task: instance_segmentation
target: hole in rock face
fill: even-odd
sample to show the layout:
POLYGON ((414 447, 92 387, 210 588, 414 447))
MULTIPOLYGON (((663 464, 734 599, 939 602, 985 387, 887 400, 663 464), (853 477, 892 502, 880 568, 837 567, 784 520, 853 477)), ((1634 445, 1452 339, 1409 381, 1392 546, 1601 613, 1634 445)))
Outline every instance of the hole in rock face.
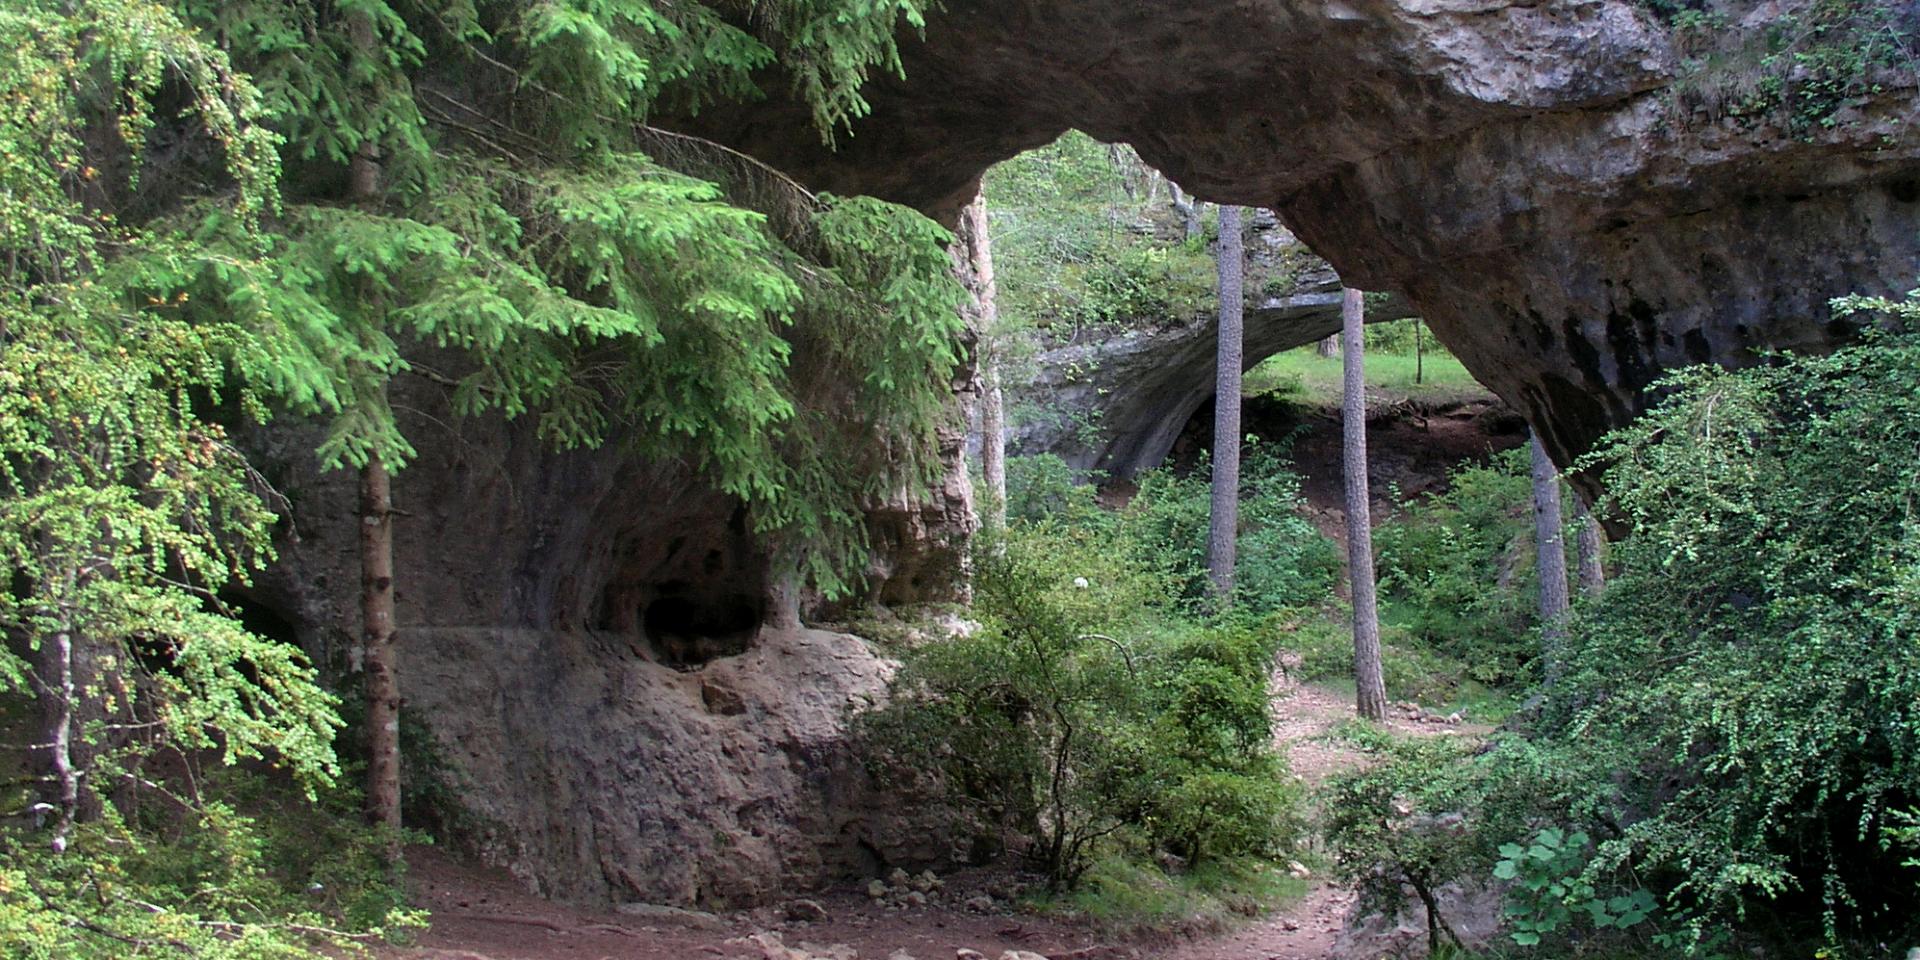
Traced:
POLYGON ((765 614, 764 601, 757 595, 741 593, 673 595, 658 597, 647 604, 642 615, 642 626, 650 646, 663 663, 683 668, 698 666, 720 657, 739 655, 749 649, 765 614))

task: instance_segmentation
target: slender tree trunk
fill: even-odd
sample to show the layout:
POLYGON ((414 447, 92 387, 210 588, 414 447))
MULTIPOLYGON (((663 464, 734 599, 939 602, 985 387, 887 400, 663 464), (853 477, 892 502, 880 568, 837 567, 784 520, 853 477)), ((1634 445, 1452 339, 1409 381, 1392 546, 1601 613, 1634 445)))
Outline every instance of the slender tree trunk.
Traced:
POLYGON ((982 371, 981 427, 982 433, 982 471, 988 490, 988 506, 985 524, 989 530, 997 531, 1005 529, 1007 521, 1007 488, 1005 461, 1005 422, 1003 393, 997 360, 989 356, 988 366, 982 371))
POLYGON ((400 812, 399 691, 394 623, 393 534, 390 477, 385 465, 375 457, 360 472, 362 606, 368 763, 367 812, 371 824, 393 828, 391 858, 398 860, 398 831, 402 824, 400 812))
POLYGON ((1358 715, 1371 720, 1385 720, 1386 704, 1381 658, 1371 532, 1366 441, 1366 410, 1364 375, 1364 299, 1361 291, 1348 286, 1343 297, 1343 462, 1349 568, 1353 610, 1354 666, 1358 715))
POLYGON ((977 354, 981 382, 980 439, 982 470, 987 489, 984 525, 989 531, 1004 530, 1006 523, 1005 422, 997 326, 997 288, 986 205, 983 194, 979 194, 963 212, 960 233, 969 265, 970 287, 977 326, 979 347, 977 354))
POLYGON ((1423 322, 1416 317, 1415 321, 1416 373, 1415 381, 1416 385, 1422 384, 1424 377, 1424 351, 1423 322))
POLYGON ((53 806, 55 819, 50 845, 56 854, 66 851, 74 824, 80 815, 81 795, 81 768, 76 756, 74 733, 77 722, 77 703, 81 693, 76 671, 70 611, 62 605, 57 614, 58 622, 42 652, 39 683, 39 699, 42 706, 43 736, 47 745, 48 766, 54 778, 53 806))
POLYGON ((1533 501, 1539 586, 1539 614, 1542 627, 1547 681, 1551 683, 1558 678, 1562 657, 1561 645, 1564 640, 1564 617, 1570 605, 1558 474, 1537 435, 1530 433, 1533 501))
POLYGON ((1242 209, 1236 206, 1220 207, 1220 241, 1218 251, 1219 328, 1218 336, 1208 561, 1217 607, 1224 610, 1231 602, 1234 584, 1240 472, 1240 440, 1243 344, 1243 253, 1241 230, 1242 209))
POLYGON ((1332 334, 1316 342, 1316 354, 1323 358, 1334 358, 1340 356, 1340 334, 1332 334))
POLYGON ((1578 580, 1582 592, 1589 596, 1598 596, 1605 588, 1605 578, 1603 559, 1604 542, 1601 528, 1582 499, 1576 496, 1574 502, 1574 519, 1577 529, 1576 549, 1578 565, 1578 580))
MULTIPOLYGON (((368 765, 367 814, 370 824, 389 828, 387 858, 395 865, 401 861, 400 835, 401 819, 399 725, 401 702, 394 626, 395 614, 391 481, 387 466, 376 453, 360 470, 360 490, 362 589, 362 633, 368 765)), ((363 141, 349 166, 350 200, 369 206, 377 200, 381 172, 377 144, 363 141)), ((353 14, 348 21, 349 36, 359 56, 373 58, 376 44, 372 23, 365 14, 353 14)))

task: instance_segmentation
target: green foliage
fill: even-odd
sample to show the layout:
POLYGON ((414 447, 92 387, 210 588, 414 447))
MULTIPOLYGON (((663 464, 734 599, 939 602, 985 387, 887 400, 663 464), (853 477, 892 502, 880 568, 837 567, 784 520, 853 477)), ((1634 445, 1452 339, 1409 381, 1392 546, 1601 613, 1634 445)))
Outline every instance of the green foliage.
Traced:
MULTIPOLYGON (((1314 604, 1327 597, 1339 568, 1333 544, 1301 515, 1300 478, 1285 467, 1282 447, 1250 441, 1243 452, 1234 608, 1254 617, 1285 608, 1314 604)), ((1120 522, 1139 560, 1164 572, 1175 584, 1181 604, 1194 611, 1210 603, 1210 583, 1205 562, 1210 496, 1209 472, 1205 460, 1185 475, 1164 467, 1141 475, 1139 492, 1120 522)))
POLYGON ((302 809, 331 794, 339 707, 296 650, 248 632, 219 598, 268 560, 278 498, 229 440, 233 425, 283 411, 327 420, 324 464, 402 466, 415 455, 386 396, 392 377, 415 374, 448 384, 458 413, 537 417, 540 435, 558 446, 593 445, 620 434, 654 456, 683 458, 749 507, 755 527, 828 594, 843 592, 863 559, 862 503, 926 486, 960 323, 943 230, 912 212, 868 199, 818 196, 722 147, 647 127, 650 115, 752 96, 776 73, 828 139, 867 109, 857 90, 873 70, 898 71, 897 35, 924 22, 919 3, 799 0, 738 17, 732 5, 570 0, 552 3, 20 0, 0 10, 0 442, 0 556, 10 588, 0 595, 0 707, 46 720, 7 739, 31 745, 37 768, 0 798, 13 825, 0 834, 0 940, 9 956, 86 957, 172 952, 225 957, 286 956, 384 931, 401 918, 397 890, 364 868, 391 838, 342 830, 345 807, 303 835, 330 839, 325 858, 253 822, 188 771, 210 761, 287 771, 302 809), (320 901, 280 885, 320 860, 320 901))
POLYGON ((1040 911, 1088 919, 1116 936, 1140 938, 1225 929, 1235 922, 1270 912, 1276 905, 1305 894, 1308 882, 1290 876, 1284 865, 1248 860, 1205 863, 1175 874, 1141 858, 1115 854, 1102 857, 1091 865, 1076 888, 1036 902, 1040 911))
POLYGON ((1758 18, 1748 17, 1749 4, 1740 2, 1681 0, 1643 0, 1646 6, 1671 26, 1683 63, 1674 103, 1684 110, 1734 117, 1745 126, 1775 125, 1792 136, 1808 139, 1845 122, 1846 110, 1868 102, 1889 89, 1911 84, 1911 74, 1917 62, 1913 38, 1917 24, 1910 9, 1891 0, 1799 0, 1758 18))
POLYGON ((1409 640, 1467 664, 1473 678, 1487 684, 1524 684, 1531 679, 1540 644, 1537 632, 1537 577, 1530 510, 1531 484, 1525 448, 1497 455, 1484 465, 1470 464, 1451 471, 1445 492, 1418 499, 1400 498, 1392 515, 1375 530, 1378 577, 1396 626, 1404 629, 1409 640))
POLYGON ((1098 524, 1108 521, 1096 503, 1095 478, 1087 472, 1075 470, 1056 454, 1009 457, 1006 462, 1008 498, 1007 510, 1009 521, 1037 523, 1053 517, 1075 524, 1098 524))
POLYGON ((349 814, 335 809, 315 810, 302 799, 276 810, 268 821, 241 814, 226 801, 153 796, 166 802, 161 812, 140 811, 143 823, 129 823, 116 812, 76 829, 71 847, 59 855, 17 833, 0 833, 0 952, 26 960, 112 960, 132 956, 179 954, 223 960, 312 957, 320 949, 403 937, 424 923, 420 913, 403 909, 404 892, 384 862, 384 843, 368 828, 353 826, 349 814))
POLYGON ((1911 937, 1904 912, 1889 906, 1912 889, 1884 883, 1901 854, 1879 842, 1895 811, 1912 807, 1920 745, 1912 708, 1919 691, 1920 534, 1912 512, 1920 490, 1910 464, 1920 441, 1920 338, 1911 332, 1916 304, 1849 299, 1840 308, 1883 313, 1908 332, 1870 333, 1863 343, 1821 358, 1781 357, 1771 366, 1738 372, 1701 368, 1676 373, 1662 385, 1670 397, 1649 415, 1608 439, 1594 455, 1616 510, 1636 531, 1614 554, 1621 567, 1601 603, 1582 608, 1571 625, 1567 673, 1549 694, 1526 742, 1506 744, 1504 753, 1534 756, 1539 816, 1598 838, 1583 878, 1629 891, 1644 884, 1674 914, 1692 949, 1765 910, 1785 938, 1842 946, 1851 939, 1911 937))
POLYGON ((1446 351, 1423 326, 1423 321, 1414 318, 1378 323, 1371 323, 1364 328, 1365 348, 1370 355, 1375 353, 1399 356, 1413 356, 1416 352, 1425 353, 1429 359, 1447 355, 1446 351))
POLYGON ((1569 833, 1555 826, 1541 829, 1527 844, 1504 844, 1499 849, 1500 858, 1491 874, 1496 879, 1510 882, 1504 911, 1513 940, 1522 946, 1534 946, 1572 924, 1576 914, 1597 929, 1625 929, 1645 921, 1657 908, 1652 894, 1643 888, 1610 897, 1598 893, 1587 875, 1591 840, 1585 832, 1569 833))
POLYGON ((949 797, 988 839, 1023 838, 1057 887, 1072 887, 1102 855, 1167 853, 1194 864, 1274 856, 1298 839, 1297 791, 1271 747, 1265 690, 1272 649, 1267 634, 1250 628, 1210 629, 1169 621, 1163 612, 1170 600, 1166 579, 1113 547, 1110 532, 1050 522, 1014 525, 1004 540, 979 551, 975 611, 983 620, 976 634, 914 650, 899 676, 890 706, 868 718, 883 755, 905 770, 937 770, 949 797))
MULTIPOLYGON (((1412 353, 1369 352, 1364 361, 1371 404, 1411 401, 1418 404, 1439 404, 1488 399, 1492 395, 1469 374, 1459 360, 1435 344, 1430 344, 1419 367, 1420 383, 1415 383, 1416 361, 1412 353)), ((1314 347, 1308 346, 1272 355, 1245 373, 1243 395, 1251 397, 1273 392, 1294 404, 1311 408, 1339 408, 1341 400, 1343 367, 1342 357, 1319 357, 1314 347)))
MULTIPOLYGON (((1507 709, 1504 696, 1471 677, 1469 664, 1438 652, 1407 634, 1405 629, 1383 621, 1381 643, 1383 682, 1389 698, 1436 706, 1458 704, 1473 707, 1473 716, 1479 719, 1495 719, 1507 709)), ((1282 645, 1299 656, 1298 678, 1304 681, 1332 681, 1350 684, 1353 673, 1353 646, 1349 610, 1342 606, 1310 611, 1290 620, 1282 645)))
MULTIPOLYGON (((1406 907, 1408 890, 1430 909, 1436 902, 1435 892, 1445 883, 1478 873, 1487 853, 1476 841, 1485 807, 1483 773, 1466 759, 1470 746, 1453 737, 1405 737, 1369 732, 1380 753, 1378 762, 1332 778, 1325 787, 1326 835, 1334 850, 1336 873, 1357 888, 1362 913, 1380 911, 1393 916, 1406 907)), ((1440 911, 1429 909, 1429 947, 1439 949, 1442 933, 1453 933, 1440 911)))
POLYGON ((1052 144, 997 165, 986 177, 1002 318, 1013 329, 1036 330, 1055 338, 1066 338, 1087 327, 1146 325, 1181 321, 1212 309, 1215 270, 1208 251, 1136 231, 1133 224, 1170 211, 1151 209, 1133 182, 1146 172, 1127 148, 1106 146, 1079 132, 1069 132, 1052 144))

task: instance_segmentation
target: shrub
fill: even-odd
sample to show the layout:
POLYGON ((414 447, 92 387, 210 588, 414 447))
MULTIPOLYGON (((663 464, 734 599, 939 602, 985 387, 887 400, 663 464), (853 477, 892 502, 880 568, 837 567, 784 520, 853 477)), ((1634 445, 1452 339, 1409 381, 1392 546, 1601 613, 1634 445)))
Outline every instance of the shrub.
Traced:
POLYGON ((1423 499, 1400 499, 1391 518, 1374 532, 1381 589, 1392 604, 1392 613, 1411 641, 1465 663, 1472 678, 1491 685, 1531 681, 1539 649, 1537 625, 1537 581, 1530 514, 1531 488, 1525 449, 1499 454, 1484 465, 1469 465, 1452 471, 1446 492, 1423 499))
MULTIPOLYGON (((1334 545, 1301 514, 1300 478, 1285 467, 1280 445, 1249 442, 1243 456, 1234 609, 1251 616, 1319 602, 1327 596, 1340 567, 1334 545)), ((1207 571, 1207 540, 1210 511, 1210 474, 1205 460, 1184 476, 1164 467, 1142 475, 1139 492, 1120 523, 1141 562, 1154 565, 1172 579, 1182 605, 1195 612, 1211 606, 1211 586, 1207 571)))
MULTIPOLYGON (((1772 366, 1737 372, 1703 368, 1679 372, 1660 384, 1669 398, 1643 419, 1610 437, 1595 454, 1615 510, 1635 531, 1614 553, 1621 569, 1600 602, 1581 608, 1571 623, 1567 671, 1547 696, 1526 741, 1509 741, 1495 755, 1531 755, 1530 784, 1508 777, 1503 788, 1535 790, 1537 818, 1596 838, 1582 881, 1629 892, 1642 883, 1659 895, 1661 936, 1694 950, 1737 927, 1792 942, 1824 941, 1837 956, 1850 941, 1913 942, 1912 887, 1882 832, 1920 796, 1920 548, 1920 479, 1911 466, 1920 442, 1920 335, 1883 333, 1823 358, 1780 356, 1772 366)), ((1847 301, 1914 319, 1920 306, 1847 301)))
POLYGON ((1203 628, 1167 618, 1168 581, 1115 546, 1112 533, 1050 522, 1014 526, 1003 541, 983 546, 977 557, 976 608, 982 627, 973 635, 912 650, 898 677, 890 705, 865 719, 878 754, 909 770, 937 770, 950 799, 985 833, 1010 834, 1046 869, 1055 887, 1072 887, 1101 853, 1174 854, 1191 863, 1271 855, 1293 844, 1300 830, 1296 796, 1281 759, 1271 751, 1265 691, 1272 651, 1270 635, 1251 628, 1203 628))
POLYGON ((1007 516, 1009 521, 1039 522, 1055 517, 1079 523, 1097 523, 1102 519, 1096 502, 1093 472, 1077 470, 1056 454, 1044 453, 1035 455, 1010 457, 1006 460, 1007 516))

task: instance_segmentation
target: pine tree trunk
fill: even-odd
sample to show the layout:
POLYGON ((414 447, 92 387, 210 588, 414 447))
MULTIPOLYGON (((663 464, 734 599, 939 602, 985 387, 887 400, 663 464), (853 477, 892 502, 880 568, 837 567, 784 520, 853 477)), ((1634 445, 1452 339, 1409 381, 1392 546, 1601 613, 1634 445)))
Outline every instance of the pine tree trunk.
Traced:
POLYGON ((1220 207, 1220 240, 1218 250, 1219 331, 1218 336, 1208 566, 1218 610, 1231 604, 1234 584, 1240 469, 1240 430, 1243 335, 1243 251, 1241 231, 1241 208, 1234 206, 1220 207))
POLYGON ((1598 523, 1582 500, 1576 496, 1574 503, 1574 521, 1577 527, 1576 549, 1578 566, 1578 580, 1582 592, 1589 596, 1598 596, 1605 588, 1605 575, 1603 563, 1603 534, 1598 523))
MULTIPOLYGON (((362 640, 368 765, 366 805, 369 823, 389 829, 386 854, 390 863, 398 864, 402 857, 400 842, 401 814, 399 728, 400 698, 394 628, 394 581, 391 482, 387 465, 374 453, 360 471, 360 545, 362 572, 362 640)), ((371 139, 362 143, 349 165, 349 198, 357 204, 370 205, 377 201, 381 169, 377 145, 371 139)), ((348 18, 349 37, 358 56, 371 58, 377 54, 377 39, 369 16, 357 12, 348 18)))
POLYGON ((1371 531, 1366 442, 1366 410, 1364 374, 1364 294, 1349 286, 1343 296, 1343 463, 1349 568, 1353 612, 1354 664, 1357 713, 1362 717, 1376 721, 1385 719, 1386 705, 1381 657, 1371 531))
POLYGON ((1323 358, 1334 358, 1340 356, 1340 334, 1332 334, 1316 342, 1316 354, 1323 358))
POLYGON ((1561 665, 1565 615, 1570 605, 1558 474, 1537 435, 1530 433, 1533 504, 1539 589, 1539 611, 1546 662, 1546 675, 1549 683, 1557 679, 1561 665))
POLYGON ((982 473, 987 486, 984 525, 989 531, 1003 530, 1006 524, 1005 421, 997 340, 997 289, 986 206, 982 193, 963 212, 960 233, 968 261, 969 287, 972 296, 980 346, 977 353, 981 383, 980 440, 982 473))
POLYGON ((392 829, 390 857, 398 860, 398 831, 401 826, 400 804, 399 697, 394 626, 393 534, 390 477, 385 465, 375 457, 361 469, 360 488, 363 634, 368 765, 367 812, 370 823, 392 829))

